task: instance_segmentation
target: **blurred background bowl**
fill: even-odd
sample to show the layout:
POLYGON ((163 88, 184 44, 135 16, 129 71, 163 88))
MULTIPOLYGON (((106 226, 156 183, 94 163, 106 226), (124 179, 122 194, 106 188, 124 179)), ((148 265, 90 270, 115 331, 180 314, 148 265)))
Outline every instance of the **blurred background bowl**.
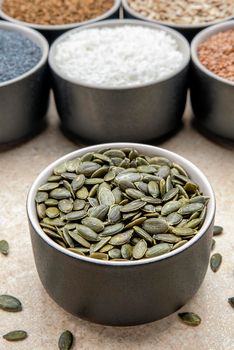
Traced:
POLYGON ((122 143, 111 143, 109 144, 101 144, 81 149, 63 156, 44 169, 35 180, 29 192, 27 202, 27 212, 35 261, 38 273, 42 283, 47 292, 56 303, 69 312, 81 318, 94 322, 109 325, 123 326, 140 324, 160 319, 174 312, 184 305, 198 290, 205 276, 209 261, 213 231, 213 227, 215 211, 215 199, 213 191, 205 175, 191 162, 175 153, 159 148, 142 144, 122 143), (36 209, 35 198, 39 186, 45 183, 57 165, 81 156, 87 153, 110 148, 134 148, 144 155, 165 157, 181 165, 188 173, 193 181, 197 183, 200 189, 209 199, 205 220, 199 232, 189 241, 179 248, 166 254, 157 257, 133 261, 106 261, 82 256, 67 250, 48 237, 39 225, 36 209))
POLYGON ((50 79, 49 78, 47 61, 49 48, 47 41, 40 33, 29 28, 3 21, 0 21, 0 29, 21 34, 41 48, 42 55, 38 63, 31 69, 23 74, 5 82, 0 82, 0 144, 4 144, 19 141, 34 134, 44 128, 46 124, 46 116, 49 100, 50 79))
POLYGON ((197 54, 199 45, 208 39, 212 35, 231 29, 234 29, 234 21, 227 21, 229 22, 219 24, 206 29, 199 33, 192 42, 191 47, 192 62, 191 67, 191 82, 190 91, 192 108, 195 116, 194 121, 195 125, 211 134, 234 142, 234 81, 225 79, 213 73, 204 66, 200 61, 197 54))
POLYGON ((181 121, 186 102, 187 86, 187 78, 190 55, 189 45, 182 35, 171 29, 151 23, 133 20, 112 20, 101 22, 80 28, 75 29, 57 39, 52 45, 49 56, 49 64, 52 72, 53 80, 53 87, 57 109, 60 117, 63 129, 74 138, 83 138, 90 141, 100 142, 111 141, 139 141, 155 139, 162 137, 174 131, 181 125, 181 121), (183 55, 183 60, 179 68, 166 77, 151 83, 128 87, 103 87, 81 83, 77 80, 67 77, 56 65, 54 58, 57 46, 72 33, 91 28, 112 28, 125 25, 138 26, 160 30, 169 34, 176 40, 179 50, 183 55))
POLYGON ((122 0, 122 4, 124 16, 124 18, 137 19, 155 23, 167 26, 175 30, 176 30, 185 36, 188 41, 190 42, 197 33, 206 28, 217 23, 220 23, 229 20, 233 19, 234 15, 224 18, 220 20, 204 23, 198 24, 189 24, 191 25, 181 24, 171 23, 169 22, 157 20, 147 18, 131 8, 128 3, 128 0, 122 0))
POLYGON ((59 25, 42 25, 34 23, 30 23, 18 20, 10 16, 3 12, 2 8, 2 4, 5 0, 0 0, 0 17, 5 20, 8 21, 28 27, 38 30, 41 34, 43 34, 50 44, 63 33, 74 28, 89 24, 104 20, 105 19, 119 18, 119 13, 121 2, 121 0, 113 0, 113 5, 111 9, 96 18, 85 21, 74 23, 59 25))

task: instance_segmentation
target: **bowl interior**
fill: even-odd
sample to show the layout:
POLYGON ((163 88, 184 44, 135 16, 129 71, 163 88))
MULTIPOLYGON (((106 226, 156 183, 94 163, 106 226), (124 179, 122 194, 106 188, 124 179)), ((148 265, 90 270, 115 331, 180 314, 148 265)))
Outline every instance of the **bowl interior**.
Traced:
POLYGON ((17 24, 15 24, 0 20, 0 29, 7 30, 7 31, 16 32, 31 40, 32 41, 41 48, 42 54, 41 58, 37 64, 32 68, 28 71, 15 78, 5 82, 0 83, 0 87, 10 84, 14 83, 27 77, 32 74, 45 64, 47 60, 49 51, 49 46, 47 41, 41 34, 34 30, 33 29, 24 27, 17 24))
POLYGON ((151 85, 169 79, 174 76, 180 72, 189 64, 190 56, 190 50, 189 45, 186 39, 181 34, 174 30, 170 28, 153 23, 140 21, 141 20, 130 20, 125 19, 121 20, 107 20, 97 23, 93 24, 83 27, 76 28, 71 31, 67 32, 62 35, 52 44, 49 55, 49 64, 52 70, 59 76, 63 79, 71 82, 71 83, 97 89, 103 89, 120 90, 136 88, 143 86, 151 85), (165 77, 154 82, 154 81, 147 84, 143 84, 133 85, 126 87, 116 87, 102 86, 91 84, 81 82, 75 79, 69 78, 57 67, 56 63, 54 58, 56 53, 57 47, 61 42, 66 40, 72 33, 77 32, 88 29, 99 28, 125 26, 125 25, 132 26, 137 26, 146 27, 158 30, 164 31, 170 35, 176 40, 178 47, 179 51, 183 54, 183 59, 180 66, 174 72, 169 74, 165 77))
POLYGON ((113 5, 110 10, 107 11, 101 15, 92 19, 86 21, 70 23, 69 24, 53 25, 44 25, 33 23, 26 22, 19 20, 16 19, 6 14, 2 9, 2 5, 4 1, 5 0, 0 0, 0 17, 1 17, 6 20, 9 21, 29 27, 37 29, 41 31, 45 30, 46 31, 51 31, 55 30, 56 31, 60 30, 62 31, 72 29, 77 26, 85 25, 87 24, 96 22, 112 16, 120 7, 121 3, 121 0, 113 0, 113 5))
POLYGON ((226 31, 230 29, 234 29, 234 20, 219 24, 207 28, 198 33, 192 41, 191 46, 191 57, 194 64, 207 75, 226 84, 230 85, 234 87, 234 80, 233 82, 227 79, 225 79, 213 73, 203 65, 200 61, 198 57, 198 49, 199 45, 208 39, 209 37, 218 33, 226 31))
POLYGON ((158 20, 150 19, 145 16, 144 16, 133 9, 129 6, 128 1, 129 0, 122 0, 122 5, 125 10, 131 15, 143 20, 145 20, 161 24, 162 25, 167 25, 176 29, 178 28, 186 30, 193 29, 197 29, 197 30, 206 28, 208 26, 214 25, 225 21, 230 20, 234 17, 233 16, 229 16, 222 19, 219 19, 211 22, 195 24, 185 25, 187 24, 179 24, 171 22, 158 20))
POLYGON ((215 199, 213 191, 209 182, 205 176, 196 166, 186 159, 177 154, 161 148, 142 144, 132 143, 110 143, 106 144, 103 144, 87 147, 68 154, 60 158, 51 164, 41 172, 32 185, 27 198, 27 211, 28 217, 36 233, 51 246, 59 251, 72 257, 93 263, 105 265, 119 265, 124 266, 145 264, 164 259, 166 259, 188 248, 203 236, 212 222, 215 211, 215 199), (35 198, 38 187, 44 183, 51 174, 55 166, 69 160, 79 157, 88 152, 92 152, 106 148, 123 148, 125 147, 137 149, 140 153, 151 156, 156 156, 156 155, 164 157, 176 162, 183 166, 190 176, 199 186, 201 191, 210 198, 208 205, 206 217, 203 225, 198 234, 181 247, 169 253, 156 257, 137 261, 123 262, 119 261, 107 262, 92 258, 81 256, 67 250, 57 244, 44 233, 39 224, 36 211, 35 198))

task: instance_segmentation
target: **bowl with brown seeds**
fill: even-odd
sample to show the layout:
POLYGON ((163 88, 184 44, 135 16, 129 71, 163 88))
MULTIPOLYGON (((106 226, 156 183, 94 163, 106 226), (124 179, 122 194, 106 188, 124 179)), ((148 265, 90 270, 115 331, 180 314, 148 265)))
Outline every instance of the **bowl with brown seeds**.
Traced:
POLYGON ((122 0, 122 4, 124 12, 124 17, 129 18, 135 18, 147 21, 151 21, 168 26, 179 31, 182 35, 183 34, 190 42, 198 32, 207 27, 227 20, 233 19, 234 15, 234 4, 232 0, 219 1, 215 0, 206 1, 200 0, 194 0, 190 1, 184 0, 177 0, 173 1, 169 0, 156 0, 152 1, 150 0, 146 1, 138 0, 122 0))
POLYGON ((191 44, 191 57, 190 88, 191 103, 194 114, 194 125, 207 136, 215 139, 227 141, 233 144, 234 140, 234 67, 233 53, 234 39, 234 20, 213 26, 202 31, 196 35, 191 44))
POLYGON ((0 17, 7 21, 17 23, 38 30, 45 36, 49 43, 51 43, 59 36, 69 30, 77 27, 96 22, 106 19, 119 18, 119 11, 121 3, 121 0, 76 0, 69 1, 59 0, 33 0, 29 1, 25 0, 0 0, 0 17))
POLYGON ((142 144, 128 143, 110 143, 87 147, 68 154, 49 165, 35 180, 29 192, 27 200, 27 212, 36 267, 42 283, 49 295, 62 307, 69 312, 81 318, 101 324, 122 326, 140 324, 160 319, 174 312, 182 306, 196 293, 204 278, 209 262, 215 210, 215 199, 211 186, 203 173, 188 160, 168 150, 142 144))

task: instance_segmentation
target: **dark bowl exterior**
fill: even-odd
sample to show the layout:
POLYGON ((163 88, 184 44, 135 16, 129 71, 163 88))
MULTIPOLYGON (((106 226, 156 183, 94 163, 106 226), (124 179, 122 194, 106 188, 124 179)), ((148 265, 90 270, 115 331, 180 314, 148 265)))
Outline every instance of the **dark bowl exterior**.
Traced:
POLYGON ((64 254, 47 244, 36 232, 31 222, 30 228, 33 251, 38 274, 44 287, 53 300, 70 313, 83 319, 100 324, 116 326, 130 326, 154 321, 162 318, 174 312, 184 305, 198 290, 205 276, 209 261, 213 221, 204 235, 190 247, 171 257, 154 262, 137 265, 120 266, 106 265, 83 261, 64 254))
POLYGON ((47 111, 49 100, 50 78, 47 63, 45 64, 28 76, 22 79, 0 87, 0 144, 15 142, 31 136, 43 128, 46 124, 46 120, 45 116, 47 111))
POLYGON ((143 141, 160 138, 175 130, 180 126, 186 102, 188 66, 171 78, 161 82, 137 88, 121 89, 102 89, 87 87, 72 83, 52 72, 53 78, 53 87, 57 109, 60 117, 63 128, 75 138, 83 138, 88 140, 97 142, 116 141, 143 141))
POLYGON ((191 63, 191 84, 190 88, 192 108, 195 116, 195 123, 199 125, 202 128, 216 136, 224 138, 229 140, 234 141, 234 86, 228 84, 212 77, 203 72, 195 63, 191 63))

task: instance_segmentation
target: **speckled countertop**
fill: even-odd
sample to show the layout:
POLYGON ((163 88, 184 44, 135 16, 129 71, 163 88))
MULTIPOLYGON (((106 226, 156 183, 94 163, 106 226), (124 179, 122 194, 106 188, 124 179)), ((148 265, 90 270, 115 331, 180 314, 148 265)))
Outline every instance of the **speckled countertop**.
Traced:
POLYGON ((26 215, 25 204, 27 193, 32 183, 41 170, 59 157, 85 145, 73 143, 63 136, 58 126, 59 121, 52 103, 49 112, 49 126, 44 132, 27 142, 11 148, 0 148, 0 196, 1 200, 0 221, 0 239, 8 239, 10 246, 10 252, 8 256, 0 255, 0 294, 8 293, 19 298, 23 305, 23 311, 18 313, 8 313, 0 310, 0 336, 14 329, 25 329, 30 336, 25 340, 17 343, 8 343, 0 337, 0 350, 56 350, 59 334, 66 329, 71 330, 75 337, 74 350, 138 350, 234 350, 234 311, 227 301, 228 297, 234 296, 234 232, 233 225, 234 203, 234 146, 218 144, 207 139, 191 127, 189 122, 191 111, 187 109, 184 128, 171 138, 157 145, 178 153, 196 164, 207 176, 216 194, 217 206, 216 223, 224 227, 224 234, 216 238, 215 252, 220 252, 223 256, 223 262, 219 271, 215 274, 209 269, 200 289, 196 295, 181 311, 192 311, 198 313, 202 319, 201 326, 194 328, 184 325, 179 321, 176 313, 162 320, 146 325, 123 328, 105 327, 86 322, 67 313, 51 300, 40 283, 34 263, 26 215))

